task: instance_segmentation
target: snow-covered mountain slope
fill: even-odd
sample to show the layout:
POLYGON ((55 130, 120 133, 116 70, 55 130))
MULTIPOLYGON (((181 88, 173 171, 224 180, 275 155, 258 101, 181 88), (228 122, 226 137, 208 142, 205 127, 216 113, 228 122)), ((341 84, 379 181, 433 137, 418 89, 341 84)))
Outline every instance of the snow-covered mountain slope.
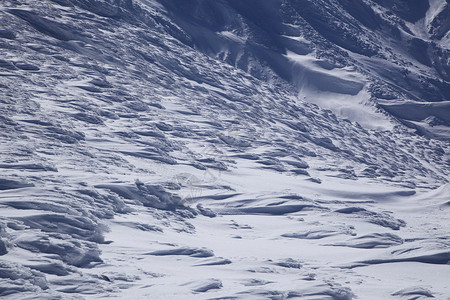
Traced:
MULTIPOLYGON (((364 1, 327 0, 323 1, 300 0, 292 1, 275 0, 263 1, 195 1, 167 0, 161 2, 167 7, 171 17, 189 36, 188 44, 192 44, 202 52, 227 62, 265 80, 281 78, 294 85, 300 96, 309 101, 330 109, 338 114, 372 128, 380 122, 375 113, 376 107, 387 110, 407 126, 418 129, 422 134, 448 138, 448 120, 437 119, 433 111, 417 122, 386 108, 385 100, 428 102, 438 102, 450 99, 449 55, 450 5, 444 1, 364 1)), ((413 115, 417 112, 416 107, 407 106, 409 114, 413 115)), ((446 113, 450 112, 447 104, 446 113)))
POLYGON ((319 10, 316 1, 117 1, 83 0, 32 1, 20 0, 0 3, 0 127, 0 279, 0 295, 10 299, 45 298, 54 299, 118 297, 124 299, 287 299, 374 299, 432 297, 445 300, 450 294, 448 285, 450 253, 448 230, 450 146, 446 139, 429 139, 396 121, 396 117, 428 136, 437 134, 445 138, 448 122, 445 81, 437 61, 446 57, 429 55, 432 65, 420 64, 401 42, 416 36, 446 54, 446 4, 435 0, 417 11, 420 3, 402 8, 406 1, 365 1, 352 7, 347 1, 323 2, 319 10), (408 66, 412 79, 408 84, 398 79, 398 67, 408 66), (387 28, 398 28, 400 38, 388 43, 387 28), (351 21, 365 22, 355 42, 357 25, 347 25, 351 21), (426 91, 415 85, 423 79, 432 87, 426 91), (392 56, 381 57, 387 47, 392 47, 392 56))

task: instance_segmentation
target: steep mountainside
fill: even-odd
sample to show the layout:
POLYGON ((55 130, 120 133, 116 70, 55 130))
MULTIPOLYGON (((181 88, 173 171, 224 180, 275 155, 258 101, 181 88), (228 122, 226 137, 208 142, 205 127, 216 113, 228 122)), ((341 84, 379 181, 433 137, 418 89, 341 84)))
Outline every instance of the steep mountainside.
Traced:
POLYGON ((444 299, 449 293, 450 240, 448 235, 450 192, 450 167, 448 79, 448 3, 441 1, 343 1, 58 0, 6 0, 0 4, 0 296, 13 299, 67 299, 117 297, 124 299, 354 299, 380 299, 429 296, 444 299))
POLYGON ((381 108, 397 117, 407 126, 418 129, 422 134, 448 138, 448 130, 438 125, 449 125, 448 117, 439 117, 437 111, 444 111, 449 115, 450 84, 449 36, 450 24, 449 4, 444 1, 362 1, 312 1, 308 0, 290 1, 277 0, 261 1, 215 1, 201 0, 195 1, 167 0, 162 2, 168 10, 169 15, 188 37, 183 36, 180 40, 211 56, 222 60, 264 80, 282 79, 292 84, 302 98, 328 108, 339 114, 374 128, 379 120, 367 121, 367 116, 373 117, 374 108, 363 108, 365 114, 361 116, 361 104, 381 108), (407 103, 407 115, 398 113, 395 105, 407 103), (426 102, 427 112, 422 111, 423 105, 410 105, 416 102, 426 102), (339 100, 330 102, 330 95, 339 100), (444 102, 437 106, 433 102, 444 102))

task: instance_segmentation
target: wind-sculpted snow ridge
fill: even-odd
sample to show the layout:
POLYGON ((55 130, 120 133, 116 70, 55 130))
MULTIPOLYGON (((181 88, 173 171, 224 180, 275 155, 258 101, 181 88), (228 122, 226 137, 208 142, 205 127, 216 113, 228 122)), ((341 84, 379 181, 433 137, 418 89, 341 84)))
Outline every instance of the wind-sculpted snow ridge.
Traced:
MULTIPOLYGON (((445 5, 436 0, 423 10, 402 9, 396 1, 365 1, 353 8, 344 0, 316 11, 314 1, 248 1, 192 1, 188 7, 180 1, 17 0, 0 3, 0 270, 0 296, 6 299, 69 299, 115 297, 126 299, 286 299, 381 299, 429 296, 445 299, 450 292, 446 279, 450 277, 448 248, 450 148, 448 141, 423 137, 384 114, 378 114, 369 104, 360 110, 370 126, 363 126, 321 106, 344 109, 335 102, 347 98, 358 101, 386 84, 396 96, 418 82, 396 82, 396 71, 388 82, 371 71, 392 60, 369 60, 380 53, 373 40, 353 40, 351 34, 339 34, 346 24, 333 22, 343 6, 355 19, 375 28, 380 14, 384 16, 383 31, 403 23, 400 34, 422 22, 428 30, 422 38, 434 38, 437 51, 445 51, 445 5), (279 23, 294 31, 279 36, 279 23), (337 25, 326 32, 322 25, 328 22, 337 25), (270 18, 274 12, 282 12, 282 17, 270 18), (335 42, 333 36, 345 37, 335 42)), ((424 129, 424 136, 445 136, 447 102, 431 103, 397 102, 382 103, 383 108, 409 126, 424 129), (423 127, 431 114, 435 126, 423 127)), ((436 62, 426 68, 419 64, 413 76, 425 76, 436 98, 446 90, 434 81, 445 68, 436 62)), ((347 112, 355 117, 360 107, 349 104, 347 112)), ((422 96, 417 88, 409 92, 415 102, 422 96)))

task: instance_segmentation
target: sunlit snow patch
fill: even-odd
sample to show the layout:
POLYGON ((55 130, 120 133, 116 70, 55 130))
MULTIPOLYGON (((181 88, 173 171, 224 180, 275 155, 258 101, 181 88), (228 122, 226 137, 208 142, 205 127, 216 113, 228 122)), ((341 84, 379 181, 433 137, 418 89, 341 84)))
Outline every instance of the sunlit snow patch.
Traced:
POLYGON ((323 108, 332 110, 336 114, 348 119, 354 121, 367 128, 374 129, 388 130, 393 128, 393 123, 385 116, 377 111, 374 105, 369 102, 370 96, 366 86, 366 78, 362 75, 358 73, 352 67, 340 68, 332 65, 328 62, 317 59, 309 55, 299 55, 288 50, 286 57, 295 63, 292 69, 294 81, 298 89, 298 97, 303 100, 316 104, 323 108))

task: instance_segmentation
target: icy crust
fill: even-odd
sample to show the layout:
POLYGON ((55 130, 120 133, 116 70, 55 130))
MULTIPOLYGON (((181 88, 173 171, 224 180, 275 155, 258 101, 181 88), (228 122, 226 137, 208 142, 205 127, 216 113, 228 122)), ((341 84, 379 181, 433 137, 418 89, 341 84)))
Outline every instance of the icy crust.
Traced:
MULTIPOLYGON (((2 57, 0 63, 0 146, 1 150, 0 179, 0 296, 16 299, 39 298, 126 297, 195 298, 205 294, 207 298, 276 298, 349 299, 373 295, 378 272, 361 279, 357 273, 401 263, 423 268, 445 266, 448 262, 448 206, 449 146, 447 142, 422 138, 399 126, 390 131, 364 129, 356 123, 337 117, 333 112, 299 100, 289 85, 277 80, 266 82, 196 50, 190 36, 172 21, 155 1, 59 1, 4 1, 0 7, 2 57), (429 195, 423 191, 446 185, 429 195)), ((382 295, 419 293, 425 289, 437 297, 448 292, 448 287, 430 276, 429 287, 413 288, 422 278, 384 287, 382 295)))

